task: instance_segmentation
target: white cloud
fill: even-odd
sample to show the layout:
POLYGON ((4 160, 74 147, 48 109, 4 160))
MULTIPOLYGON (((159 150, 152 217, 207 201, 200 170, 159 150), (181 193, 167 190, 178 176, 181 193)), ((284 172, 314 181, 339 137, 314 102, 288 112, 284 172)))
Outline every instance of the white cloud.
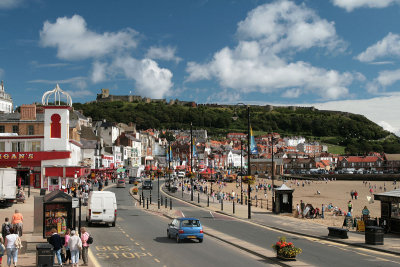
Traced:
POLYGON ((129 28, 115 33, 106 32, 102 34, 96 33, 88 29, 84 18, 78 15, 75 15, 70 18, 66 17, 59 17, 54 24, 46 20, 40 33, 40 44, 45 47, 57 47, 57 57, 68 60, 77 60, 100 57, 123 49, 135 48, 138 42, 134 39, 137 34, 134 30, 129 28))
POLYGON ((356 57, 359 61, 364 62, 370 62, 375 60, 375 59, 387 56, 400 56, 400 35, 396 34, 390 33, 385 37, 379 41, 375 44, 369 47, 363 52, 361 53, 356 57))
POLYGON ((292 88, 294 89, 289 89, 285 91, 282 95, 282 97, 289 98, 298 98, 300 96, 301 92, 302 91, 298 88, 292 88))
POLYGON ((24 1, 22 0, 0 0, 0 9, 10 9, 15 8, 21 5, 24 1))
POLYGON ((347 86, 360 77, 347 72, 341 73, 335 70, 331 70, 315 67, 304 61, 290 62, 283 55, 315 47, 324 47, 330 51, 336 48, 341 51, 343 50, 343 42, 337 35, 333 24, 318 17, 315 12, 302 5, 297 5, 293 2, 284 0, 262 5, 249 12, 246 19, 238 23, 238 35, 239 41, 237 46, 233 48, 225 47, 215 53, 211 61, 203 64, 194 62, 188 62, 186 70, 189 74, 186 81, 191 82, 199 80, 208 80, 215 78, 222 87, 229 88, 242 92, 252 92, 257 91, 263 93, 288 90, 295 88, 302 88, 302 92, 311 92, 325 99, 334 99, 347 96, 348 92, 347 86))
POLYGON ((107 77, 106 78, 106 73, 107 63, 103 63, 98 61, 95 61, 93 64, 93 68, 91 74, 91 81, 94 83, 105 81, 107 77))
POLYGON ((183 59, 175 55, 176 51, 176 48, 169 46, 165 47, 161 47, 151 46, 148 50, 146 56, 144 57, 152 59, 157 59, 169 61, 174 61, 177 63, 178 63, 183 59))
POLYGON ((245 20, 238 23, 238 35, 241 40, 256 40, 263 45, 264 48, 277 52, 292 49, 302 50, 314 47, 326 47, 330 49, 344 45, 343 41, 338 37, 333 23, 321 18, 312 10, 303 5, 297 5, 293 2, 285 0, 262 5, 249 12, 245 20))
POLYGON ((73 77, 68 79, 56 80, 52 80, 40 79, 27 81, 30 83, 53 84, 51 85, 61 84, 59 85, 66 84, 71 84, 72 87, 78 88, 81 90, 85 89, 87 86, 87 79, 88 78, 79 76, 77 77, 73 77))
POLYGON ((68 90, 65 91, 70 94, 71 97, 74 97, 79 99, 80 98, 81 98, 94 95, 94 93, 88 90, 76 90, 74 91, 68 90))
POLYGON ((390 86, 400 80, 400 69, 396 69, 398 70, 388 70, 379 72, 379 74, 377 78, 376 78, 371 82, 367 83, 366 87, 368 92, 376 94, 383 90, 388 86, 390 86))
POLYGON ((399 0, 332 0, 333 4, 339 7, 346 9, 346 11, 350 12, 357 8, 365 7, 372 8, 384 8, 389 6, 390 5, 395 4, 399 4, 400 2, 399 0))
POLYGON ((117 71, 122 70, 125 76, 129 79, 134 79, 137 87, 136 89, 140 95, 141 95, 153 98, 162 98, 168 94, 173 84, 171 80, 173 75, 170 70, 164 68, 160 68, 156 62, 151 59, 138 60, 132 57, 126 56, 122 57, 117 57, 112 64, 112 68, 117 71))

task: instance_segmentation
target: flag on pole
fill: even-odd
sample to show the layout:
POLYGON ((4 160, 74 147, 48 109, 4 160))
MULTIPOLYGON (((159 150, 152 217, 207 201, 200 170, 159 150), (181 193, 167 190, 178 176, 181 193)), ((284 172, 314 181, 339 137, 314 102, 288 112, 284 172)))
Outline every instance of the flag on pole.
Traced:
POLYGON ((193 150, 192 148, 193 153, 192 155, 194 159, 195 158, 197 157, 197 153, 196 148, 195 139, 193 139, 193 150))
POLYGON ((170 145, 169 147, 169 161, 172 161, 173 159, 172 149, 170 145))
POLYGON ((258 154, 257 144, 256 144, 253 133, 252 128, 250 125, 250 138, 251 136, 250 143, 250 154, 258 154))

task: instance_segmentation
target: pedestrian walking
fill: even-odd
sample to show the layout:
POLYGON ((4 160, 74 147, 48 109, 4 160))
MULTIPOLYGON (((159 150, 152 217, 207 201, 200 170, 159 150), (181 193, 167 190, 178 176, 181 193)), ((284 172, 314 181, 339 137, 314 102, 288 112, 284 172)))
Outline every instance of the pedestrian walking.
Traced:
POLYGON ((10 234, 6 236, 5 243, 6 250, 7 252, 7 263, 8 267, 12 266, 11 265, 11 262, 13 262, 14 266, 15 267, 17 266, 18 256, 18 251, 21 242, 19 237, 17 233, 16 235, 13 228, 10 229, 10 234))
POLYGON ((89 233, 87 232, 85 227, 82 227, 81 229, 81 233, 82 251, 82 258, 84 262, 84 264, 82 265, 87 266, 88 264, 88 254, 89 244, 87 242, 89 238, 89 233))
POLYGON ((64 239, 65 239, 64 245, 66 252, 65 260, 64 263, 67 264, 68 259, 69 261, 68 265, 69 264, 71 264, 71 254, 70 249, 68 245, 69 240, 71 236, 71 230, 69 229, 67 229, 65 235, 64 239))
POLYGON ((74 267, 76 266, 77 267, 79 262, 79 252, 81 248, 82 250, 82 242, 78 235, 77 235, 75 230, 72 230, 71 232, 71 236, 69 239, 68 244, 69 250, 70 248, 72 265, 74 267))
POLYGON ((14 232, 20 236, 22 236, 23 228, 23 215, 18 211, 20 210, 16 209, 14 214, 12 218, 12 223, 13 227, 15 230, 14 232))
POLYGON ((54 262, 56 257, 59 265, 59 266, 63 266, 61 255, 62 243, 60 235, 58 235, 57 231, 54 227, 51 231, 52 231, 52 234, 50 238, 49 239, 49 245, 50 243, 53 247, 53 251, 55 255, 54 262))
POLYGON ((5 239, 1 238, 0 239, 0 266, 2 266, 2 260, 3 256, 6 251, 5 246, 4 247, 3 243, 5 239))
POLYGON ((9 218, 7 217, 6 216, 5 221, 2 226, 2 237, 4 242, 6 237, 6 236, 10 234, 10 229, 12 228, 12 224, 9 222, 9 218))
POLYGON ((352 204, 350 200, 348 203, 348 212, 350 212, 351 214, 352 210, 352 204))

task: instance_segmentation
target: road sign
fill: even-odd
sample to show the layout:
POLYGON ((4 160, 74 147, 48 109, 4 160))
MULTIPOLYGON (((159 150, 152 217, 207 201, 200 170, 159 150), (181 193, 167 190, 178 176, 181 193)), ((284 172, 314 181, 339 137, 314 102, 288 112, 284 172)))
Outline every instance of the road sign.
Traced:
POLYGON ((72 198, 72 208, 78 208, 79 206, 79 199, 77 198, 72 198))

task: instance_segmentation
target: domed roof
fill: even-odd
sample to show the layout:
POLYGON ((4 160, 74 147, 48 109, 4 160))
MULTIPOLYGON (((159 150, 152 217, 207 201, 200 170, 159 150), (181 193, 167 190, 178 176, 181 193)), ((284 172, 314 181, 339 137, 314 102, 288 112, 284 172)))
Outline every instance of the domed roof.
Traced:
POLYGON ((53 90, 45 92, 42 97, 42 104, 45 106, 49 106, 49 100, 50 100, 53 106, 62 106, 61 101, 65 102, 68 106, 72 107, 72 101, 71 97, 68 93, 63 91, 59 86, 59 84, 57 84, 55 88, 53 90))

